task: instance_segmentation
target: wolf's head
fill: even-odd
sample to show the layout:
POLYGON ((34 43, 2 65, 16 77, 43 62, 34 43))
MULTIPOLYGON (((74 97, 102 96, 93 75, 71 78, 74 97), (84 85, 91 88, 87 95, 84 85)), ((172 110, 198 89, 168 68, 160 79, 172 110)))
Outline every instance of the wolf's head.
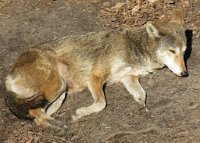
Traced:
POLYGON ((184 23, 183 17, 181 11, 175 10, 174 12, 173 10, 171 21, 165 24, 161 25, 157 25, 150 22, 149 21, 146 25, 146 29, 150 37, 154 39, 157 47, 155 50, 156 56, 159 62, 165 65, 175 74, 179 76, 185 77, 188 76, 188 72, 187 72, 184 60, 184 54, 186 50, 186 40, 185 31, 183 27, 183 23, 184 23))

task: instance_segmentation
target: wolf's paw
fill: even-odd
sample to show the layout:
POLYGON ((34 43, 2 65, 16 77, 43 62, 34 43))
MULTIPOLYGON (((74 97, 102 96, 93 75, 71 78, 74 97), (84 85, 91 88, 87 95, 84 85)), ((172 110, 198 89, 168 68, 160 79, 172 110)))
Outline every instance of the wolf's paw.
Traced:
POLYGON ((37 126, 38 126, 44 129, 50 129, 48 128, 55 129, 59 130, 65 128, 66 130, 67 126, 63 123, 61 122, 56 120, 53 118, 43 119, 43 120, 35 118, 34 120, 37 126))
POLYGON ((82 117, 78 116, 80 115, 74 114, 76 115, 72 115, 72 121, 75 122, 82 117))
POLYGON ((54 119, 48 119, 47 121, 49 125, 50 128, 57 129, 67 129, 67 125, 66 127, 65 123, 62 122, 54 119))
POLYGON ((143 95, 138 95, 136 96, 135 94, 134 98, 137 103, 145 107, 146 107, 146 96, 142 94, 143 95))
POLYGON ((75 115, 72 116, 72 120, 75 121, 76 121, 87 114, 86 107, 82 107, 82 108, 77 109, 75 115))
POLYGON ((145 111, 148 113, 150 113, 149 109, 146 107, 145 106, 145 111))
POLYGON ((43 131, 48 133, 49 134, 50 134, 55 137, 59 137, 61 140, 65 141, 65 137, 67 137, 69 127, 68 129, 67 126, 63 123, 59 121, 54 120, 50 120, 52 121, 49 121, 49 125, 48 128, 44 129, 43 131))
POLYGON ((145 109, 146 112, 150 112, 149 111, 146 105, 146 97, 142 96, 137 96, 139 97, 134 97, 135 101, 140 105, 141 105, 143 109, 145 109))

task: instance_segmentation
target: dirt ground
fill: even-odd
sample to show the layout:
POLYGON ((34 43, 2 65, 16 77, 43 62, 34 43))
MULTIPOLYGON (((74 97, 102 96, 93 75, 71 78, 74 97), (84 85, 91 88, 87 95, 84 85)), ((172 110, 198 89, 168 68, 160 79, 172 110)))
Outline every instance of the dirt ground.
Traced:
POLYGON ((113 143, 178 143, 196 143, 200 142, 200 100, 199 96, 200 90, 200 52, 199 48, 200 42, 200 9, 200 1, 196 0, 189 0, 189 6, 183 4, 178 0, 166 0, 165 6, 162 0, 154 5, 151 5, 144 1, 143 6, 138 12, 132 13, 133 4, 128 6, 125 0, 42 0, 0 0, 0 142, 11 143, 92 143, 100 142, 113 143), (4 101, 4 78, 19 54, 28 48, 46 42, 65 36, 82 34, 93 31, 98 31, 106 29, 117 28, 132 26, 138 27, 145 24, 147 20, 162 21, 162 14, 168 16, 171 12, 173 8, 179 8, 184 12, 186 32, 188 39, 188 53, 187 65, 189 73, 189 77, 183 78, 177 77, 166 68, 141 78, 141 83, 147 94, 147 105, 150 111, 149 114, 142 110, 120 83, 106 88, 107 107, 99 113, 88 116, 81 119, 77 122, 72 122, 71 117, 77 108, 84 106, 90 105, 93 101, 89 91, 74 95, 68 95, 66 100, 62 107, 53 117, 64 122, 69 127, 65 130, 56 131, 47 130, 43 130, 35 126, 34 122, 17 119, 9 110, 4 101))

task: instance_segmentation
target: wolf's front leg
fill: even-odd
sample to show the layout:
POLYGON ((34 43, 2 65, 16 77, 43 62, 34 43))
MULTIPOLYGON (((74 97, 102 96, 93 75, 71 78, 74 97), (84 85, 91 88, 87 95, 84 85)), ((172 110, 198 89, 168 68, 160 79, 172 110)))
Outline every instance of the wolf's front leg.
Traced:
POLYGON ((103 90, 103 86, 104 82, 103 79, 95 75, 91 75, 88 83, 88 87, 90 91, 92 94, 94 101, 95 102, 91 105, 87 107, 83 107, 76 110, 76 114, 72 117, 74 121, 75 121, 84 116, 89 115, 93 113, 98 112, 104 109, 106 105, 105 96, 103 90))
POLYGON ((129 92, 139 104, 145 107, 146 111, 148 111, 147 107, 146 106, 146 94, 144 90, 141 86, 140 84, 137 76, 129 75, 128 75, 121 80, 121 81, 125 86, 126 88, 129 92))

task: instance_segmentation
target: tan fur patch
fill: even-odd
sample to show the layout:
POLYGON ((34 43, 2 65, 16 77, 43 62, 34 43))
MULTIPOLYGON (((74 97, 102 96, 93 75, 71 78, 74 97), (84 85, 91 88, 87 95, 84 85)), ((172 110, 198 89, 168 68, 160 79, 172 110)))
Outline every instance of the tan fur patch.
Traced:
POLYGON ((65 93, 66 95, 65 91, 58 99, 55 99, 57 100, 53 102, 48 108, 46 112, 48 116, 50 116, 54 113, 60 108, 62 104, 64 99, 65 99, 65 93))
POLYGON ((113 83, 118 82, 127 74, 130 73, 132 69, 131 68, 131 67, 126 64, 123 60, 119 59, 115 60, 112 64, 111 71, 111 78, 110 76, 111 81, 109 82, 113 83))
POLYGON ((20 79, 14 79, 10 76, 7 76, 6 81, 6 87, 8 91, 11 91, 17 94, 14 94, 18 96, 15 98, 19 98, 23 99, 31 97, 36 94, 32 89, 28 88, 25 87, 25 85, 21 86, 20 83, 20 79))

